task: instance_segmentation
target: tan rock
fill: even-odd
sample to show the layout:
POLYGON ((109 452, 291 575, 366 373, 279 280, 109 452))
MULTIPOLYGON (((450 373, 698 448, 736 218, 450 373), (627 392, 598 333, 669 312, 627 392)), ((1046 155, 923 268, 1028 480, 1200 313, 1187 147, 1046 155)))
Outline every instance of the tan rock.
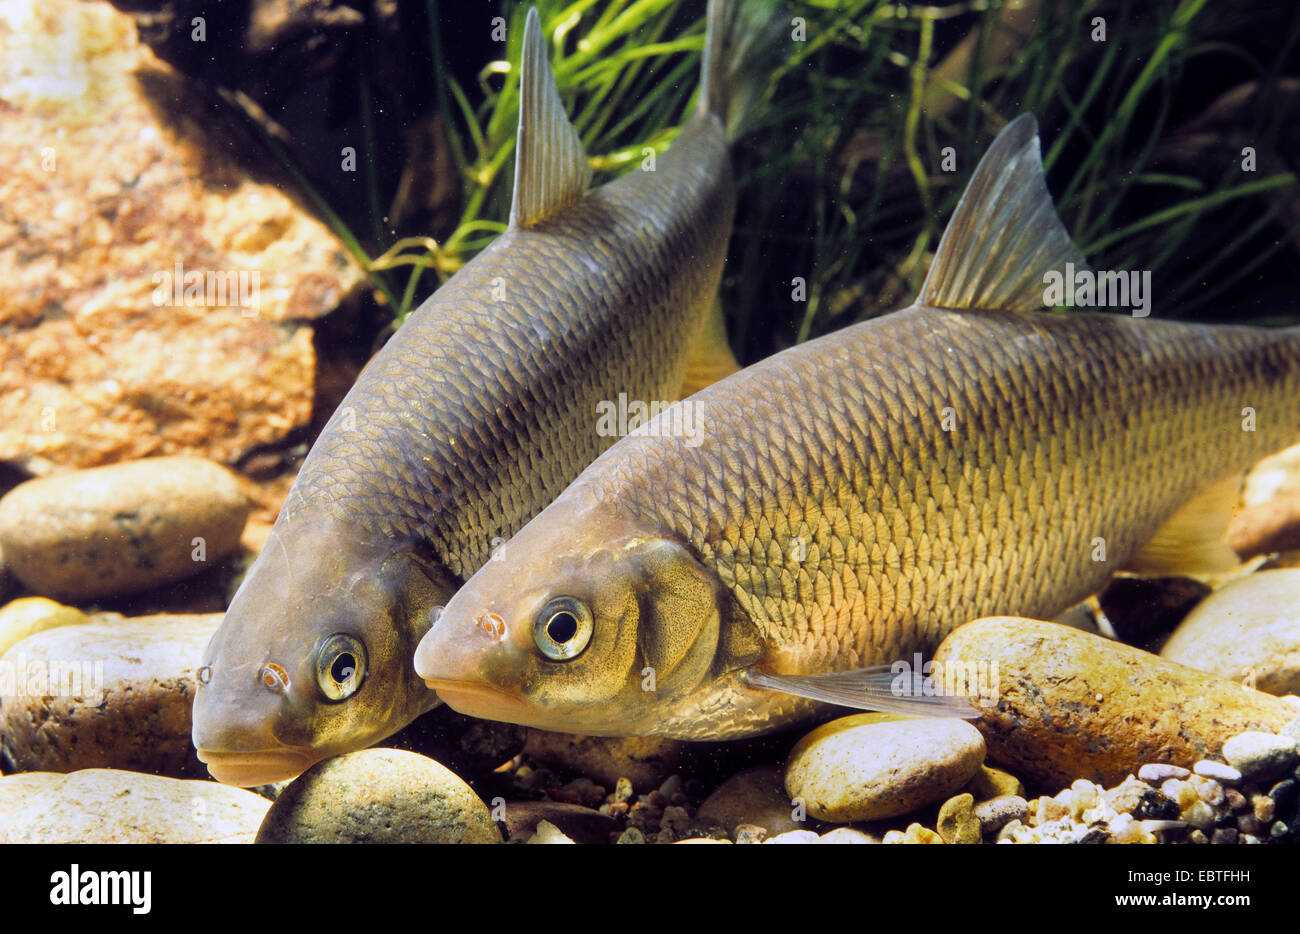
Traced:
POLYGON ((362 276, 333 234, 274 186, 253 182, 227 152, 228 135, 189 85, 138 41, 133 18, 108 4, 60 0, 0 0, 0 100, 4 101, 0 156, 0 310, 0 460, 48 459, 62 465, 87 466, 163 453, 194 452, 228 464, 257 446, 278 441, 311 418, 315 363, 311 329, 300 325, 332 310, 357 289, 362 276))
POLYGON ((0 545, 14 575, 33 591, 66 599, 86 599, 135 593, 187 578, 213 566, 238 549, 249 507, 235 476, 219 465, 197 457, 171 455, 34 479, 15 487, 0 502, 0 545))
POLYGON ((1162 657, 1233 680, 1252 682, 1260 690, 1279 695, 1300 691, 1300 569, 1263 570, 1224 585, 1196 607, 1167 640, 1160 653, 1162 657))
POLYGON ((947 844, 977 844, 981 842, 982 836, 981 822, 974 814, 974 798, 970 793, 964 793, 949 799, 941 806, 935 829, 947 844))
POLYGON ((88 769, 67 774, 44 772, 27 772, 0 778, 0 843, 250 843, 272 802, 248 791, 201 780, 182 780, 114 769, 88 769))
POLYGON ((66 625, 83 624, 90 621, 88 616, 79 609, 62 605, 52 600, 40 597, 29 597, 12 601, 0 609, 0 656, 19 641, 38 632, 66 625))
POLYGON ((984 764, 978 771, 966 789, 973 794, 977 801, 1008 795, 1023 796, 1025 792, 1024 786, 1017 777, 1007 772, 984 764))
POLYGON ((788 794, 805 802, 808 815, 824 821, 843 822, 874 820, 905 814, 951 795, 972 779, 984 760, 985 747, 979 733, 967 721, 950 718, 913 718, 884 713, 867 713, 842 718, 823 725, 799 741, 789 754, 784 783, 788 794))
POLYGON ((546 767, 585 776, 609 788, 614 788, 619 778, 628 777, 637 793, 646 793, 656 788, 677 771, 682 749, 682 742, 654 737, 592 737, 530 729, 524 749, 525 754, 546 767))
POLYGON ((1189 768, 1199 760, 1217 754, 1228 737, 1248 729, 1280 730, 1294 715, 1294 708, 1278 699, 1125 645, 1052 623, 996 616, 959 626, 940 646, 934 659, 941 664, 986 665, 989 660, 997 661, 997 703, 982 709, 981 719, 974 721, 988 743, 989 757, 1030 781, 1059 788, 1081 777, 1109 786, 1119 783, 1142 762, 1163 762, 1189 768))
POLYGON ((191 616, 159 616, 109 620, 52 629, 32 635, 13 646, 0 660, 0 744, 17 768, 26 771, 72 772, 84 769, 105 768, 157 773, 178 778, 207 776, 206 767, 198 761, 190 739, 194 682, 206 645, 221 621, 222 613, 191 616))
MULTIPOLYGON (((408 751, 373 748, 338 756, 316 764, 281 792, 258 832, 257 843, 500 843, 502 838, 487 806, 463 780, 434 760, 408 751)), ((543 820, 537 828, 552 827, 543 820)))
POLYGON ((795 817, 795 806, 784 788, 784 771, 780 766, 753 766, 724 781, 700 806, 696 815, 697 824, 720 826, 733 833, 738 826, 746 824, 762 828, 770 835, 808 828, 795 817))

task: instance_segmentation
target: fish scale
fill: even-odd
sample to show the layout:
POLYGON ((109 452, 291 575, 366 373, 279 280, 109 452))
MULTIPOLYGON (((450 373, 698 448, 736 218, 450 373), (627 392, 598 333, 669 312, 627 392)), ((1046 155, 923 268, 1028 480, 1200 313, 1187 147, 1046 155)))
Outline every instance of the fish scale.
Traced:
POLYGON ((610 184, 555 221, 503 234, 477 264, 470 279, 451 282, 438 293, 439 316, 421 315, 399 330, 341 405, 307 459, 285 510, 290 515, 312 501, 334 502, 361 533, 426 542, 452 573, 466 578, 490 556, 493 537, 509 536, 561 491, 567 482, 613 440, 591 432, 596 403, 622 391, 633 399, 671 399, 682 380, 686 344, 702 312, 703 284, 718 277, 725 243, 723 219, 731 217, 732 191, 715 177, 677 171, 703 158, 726 159, 720 132, 702 121, 686 128, 653 173, 636 172, 610 184), (546 357, 538 357, 534 322, 565 337, 546 357), (458 360, 465 383, 428 379, 426 375, 447 360, 458 360), (502 278, 507 301, 491 302, 493 279, 502 278), (644 329, 611 326, 632 316, 650 323, 644 329), (352 417, 352 431, 336 427, 352 417), (412 400, 411 388, 425 394, 412 400))
POLYGON ((706 414, 706 442, 694 447, 635 437, 588 469, 581 490, 596 488, 649 534, 682 539, 714 570, 769 643, 791 660, 791 673, 877 664, 928 647, 965 619, 1015 610, 1024 615, 1054 615, 1092 590, 1208 478, 1238 470, 1295 438, 1297 425, 1287 418, 1244 432, 1239 409, 1252 402, 1258 411, 1286 412, 1300 395, 1300 340, 1290 334, 1103 317, 912 308, 793 349, 760 379, 734 378, 691 397, 706 414), (806 548, 821 561, 814 568, 787 559, 796 529, 817 529, 806 548), (826 435, 827 413, 842 403, 859 429, 855 437, 826 435), (785 508, 738 492, 746 485, 794 492, 785 508), (748 445, 757 409, 767 438, 781 444, 748 445), (1110 562, 1091 561, 1091 537, 1106 537, 1110 562), (944 348, 960 342, 968 369, 950 367, 944 348), (956 431, 942 432, 939 412, 950 405, 957 415, 956 431), (815 610, 829 633, 818 639, 809 621, 815 610), (810 453, 807 466, 784 454, 795 448, 810 453), (1114 373, 1137 374, 1136 383, 1117 382, 1114 373), (1013 358, 1004 347, 1017 338, 1023 345, 1013 358), (1063 410, 1073 415, 1067 431, 1058 421, 1063 410), (1105 430, 1128 420, 1133 427, 1118 433, 1105 430), (899 363, 899 345, 906 345, 911 360, 899 363), (886 420, 872 417, 882 407, 894 413, 886 420), (842 646, 838 654, 827 652, 832 637, 842 646), (996 379, 1005 393, 984 391, 996 379), (1024 565, 1035 574, 1009 576, 1024 565))

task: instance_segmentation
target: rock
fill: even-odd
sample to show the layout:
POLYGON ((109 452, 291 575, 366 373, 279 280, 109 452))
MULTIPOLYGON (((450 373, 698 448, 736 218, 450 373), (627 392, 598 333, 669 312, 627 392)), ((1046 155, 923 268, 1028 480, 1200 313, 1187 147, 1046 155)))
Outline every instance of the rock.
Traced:
POLYGON ((206 646, 222 619, 222 614, 115 618, 79 625, 65 626, 32 635, 15 645, 0 661, 0 746, 20 771, 70 772, 93 767, 157 773, 177 778, 206 778, 207 769, 197 758, 191 742, 191 713, 196 677, 206 646), (7 675, 16 679, 10 686, 3 683, 7 675))
POLYGON ((1023 822, 1028 819, 1029 811, 1028 802, 1020 795, 1001 795, 981 802, 975 805, 972 812, 979 824, 982 836, 988 838, 996 835, 1002 828, 1013 820, 1023 822))
POLYGON ((1300 548, 1300 444, 1260 460, 1248 474, 1241 496, 1241 508, 1230 523, 1225 537, 1228 544, 1244 558, 1255 555, 1300 548))
POLYGON ((772 836, 764 840, 763 844, 815 844, 820 842, 820 838, 817 833, 806 830, 794 830, 772 836))
POLYGON ((19 641, 38 632, 67 625, 75 625, 89 622, 89 617, 77 608, 65 606, 43 597, 29 597, 12 601, 0 609, 0 657, 19 641))
POLYGON ((941 844, 945 841, 938 833, 925 827, 918 823, 911 823, 904 833, 903 844, 941 844))
POLYGON ((760 843, 768 836, 768 832, 765 827, 748 824, 738 824, 735 829, 735 842, 738 844, 756 844, 760 843))
POLYGON ((748 824, 763 828, 770 835, 808 828, 794 816, 796 809, 785 789, 783 768, 777 766, 756 766, 732 776, 716 789, 700 806, 696 814, 697 824, 721 827, 734 833, 740 825, 748 824))
POLYGON ((1190 776, 1192 770, 1164 763, 1149 763, 1141 766, 1138 772, 1138 778, 1144 781, 1158 785, 1171 778, 1184 779, 1190 776))
POLYGON ((525 838, 536 831, 542 821, 549 823, 576 842, 590 844, 604 844, 610 842, 610 835, 619 830, 618 822, 611 817, 590 808, 565 803, 549 801, 506 801, 503 808, 508 839, 525 838))
POLYGON ((820 836, 819 840, 820 844, 879 844, 881 840, 862 831, 848 827, 840 827, 820 836))
POLYGON ((619 778, 628 777, 637 793, 645 793, 656 788, 677 770, 682 748, 682 742, 652 737, 591 737, 529 729, 523 753, 542 765, 588 777, 608 788, 614 788, 619 778))
POLYGON ((1210 760, 1200 760, 1194 764, 1193 770, 1197 775, 1220 782, 1229 783, 1235 783, 1242 780, 1242 773, 1232 766, 1210 760))
POLYGON ((66 599, 85 599, 134 593, 188 578, 214 565, 237 549, 249 506, 235 477, 221 466, 200 458, 178 456, 153 458, 31 480, 14 488, 0 502, 0 545, 14 575, 33 591, 66 599))
MULTIPOLYGON (((402 750, 372 748, 327 759, 313 766, 295 780, 276 799, 257 833, 257 843, 499 843, 502 837, 487 807, 459 777, 432 759, 402 750)), ((553 827, 542 820, 538 827, 553 827)))
POLYGON ((977 801, 1003 796, 1024 796, 1025 790, 1019 779, 1007 772, 991 767, 986 764, 981 767, 965 790, 973 794, 977 801))
POLYGON ((311 329, 298 324, 328 314, 361 285, 362 273, 330 231, 276 186, 253 182, 231 154, 230 133, 202 96, 138 42, 134 19, 104 3, 17 0, 0 6, 0 100, 4 100, 5 133, 0 138, 0 202, 6 209, 0 224, 0 368, 0 460, 24 462, 35 457, 78 468, 166 453, 194 452, 227 464, 308 424, 312 410, 315 360, 311 329))
POLYGON ((641 830, 634 827, 629 827, 622 832, 616 842, 618 844, 642 844, 646 843, 645 837, 641 830))
POLYGON ((833 822, 872 820, 905 814, 949 796, 968 783, 983 762, 985 748, 978 732, 962 719, 910 718, 895 714, 869 713, 845 717, 825 724, 800 740, 789 754, 784 787, 791 796, 805 801, 809 816, 833 822))
POLYGON ((981 822, 974 814, 974 799, 971 794, 965 793, 951 798, 941 806, 935 828, 946 844, 977 844, 981 842, 982 836, 981 822))
POLYGON ((996 659, 996 703, 981 708, 980 718, 974 722, 986 740, 990 758, 1031 782, 1059 787, 1081 777, 1106 785, 1120 783, 1136 763, 1158 761, 1186 767, 1217 754, 1228 737, 1248 729, 1279 729, 1294 716, 1294 708, 1279 699, 1119 643, 1051 623, 995 616, 961 626, 947 637, 934 655, 937 663, 976 671, 989 669, 988 659, 996 659))
POLYGON ((574 844, 575 841, 562 832, 559 828, 547 821, 543 820, 539 823, 533 836, 527 840, 527 844, 541 844, 545 845, 554 844, 574 844))
POLYGON ((1249 781, 1266 781, 1277 778, 1293 767, 1300 758, 1295 741, 1287 737, 1256 731, 1247 731, 1228 738, 1223 747, 1223 756, 1249 781))
POLYGON ((204 780, 182 780, 112 769, 87 769, 71 773, 27 772, 0 778, 0 843, 114 843, 250 843, 272 802, 253 793, 204 780))
POLYGON ((1278 695, 1300 691, 1300 601, 1300 569, 1263 570, 1224 585, 1196 607, 1170 637, 1160 652, 1162 657, 1235 681, 1252 680, 1257 689, 1278 695))

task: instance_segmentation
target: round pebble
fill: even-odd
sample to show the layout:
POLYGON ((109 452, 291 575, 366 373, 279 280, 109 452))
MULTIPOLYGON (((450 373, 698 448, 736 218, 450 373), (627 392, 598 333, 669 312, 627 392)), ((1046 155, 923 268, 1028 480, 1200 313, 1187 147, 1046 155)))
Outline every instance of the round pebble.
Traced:
POLYGON ((979 844, 982 838, 982 826, 980 820, 974 814, 974 797, 967 793, 952 797, 942 805, 937 820, 936 829, 946 844, 979 844))
POLYGON ((1209 760, 1199 760, 1193 767, 1194 772, 1198 775, 1223 783, 1234 784, 1242 780, 1242 773, 1237 769, 1229 765, 1209 760))
POLYGON ((842 718, 823 725, 799 741, 789 755, 784 782, 788 794, 805 802, 809 816, 824 820, 843 823, 884 818, 905 814, 930 803, 943 800, 969 782, 983 762, 985 747, 978 731, 962 719, 908 718, 893 714, 868 713, 842 718))
POLYGON ((184 780, 113 769, 88 769, 69 773, 27 772, 0 778, 0 843, 58 843, 62 844, 105 843, 250 843, 272 802, 249 791, 204 780, 184 780))
POLYGON ((0 545, 10 571, 33 592, 62 599, 88 599, 134 593, 189 578, 236 551, 250 507, 234 475, 216 463, 187 455, 153 458, 34 479, 15 487, 0 502, 0 545))
POLYGON ((702 803, 696 813, 697 822, 703 825, 719 826, 731 832, 744 823, 764 828, 769 835, 807 828, 799 818, 806 815, 806 808, 800 809, 786 792, 783 783, 783 770, 778 766, 756 766, 738 773, 725 781, 702 803))
POLYGON ((89 617, 79 609, 63 605, 43 597, 29 597, 15 600, 0 608, 0 656, 20 641, 35 633, 62 626, 83 624, 90 621, 89 617))
POLYGON ((1020 795, 1003 795, 978 803, 973 810, 973 814, 980 824, 982 835, 986 837, 998 833, 1004 826, 1013 821, 1023 822, 1029 817, 1029 803, 1020 795))
MULTIPOLYGON (((257 835, 258 843, 499 843, 502 837, 488 809, 468 785, 438 762, 408 751, 372 748, 328 759, 316 764, 291 783, 274 802, 257 835)), ((543 821, 537 826, 555 828, 553 824, 543 821)))
POLYGON ((1300 691, 1300 615, 1294 611, 1300 600, 1300 569, 1263 570, 1223 585, 1195 607, 1172 634, 1160 651, 1162 657, 1233 680, 1250 679, 1257 689, 1278 695, 1300 691))
POLYGON ((1300 758, 1295 741, 1288 737, 1257 731, 1248 731, 1233 736, 1224 743, 1223 756, 1249 781, 1266 781, 1277 777, 1293 767, 1300 758))

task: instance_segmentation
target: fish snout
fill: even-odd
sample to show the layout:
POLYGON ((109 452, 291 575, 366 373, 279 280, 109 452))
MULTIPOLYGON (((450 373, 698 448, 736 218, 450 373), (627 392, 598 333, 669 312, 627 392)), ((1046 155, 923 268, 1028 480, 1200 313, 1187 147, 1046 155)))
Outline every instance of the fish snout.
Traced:
POLYGON ((489 608, 461 614, 452 600, 436 624, 418 645, 414 660, 415 670, 429 688, 437 692, 439 698, 461 713, 491 719, 506 719, 509 711, 522 708, 518 687, 522 672, 528 660, 519 643, 519 633, 503 615, 489 608))

